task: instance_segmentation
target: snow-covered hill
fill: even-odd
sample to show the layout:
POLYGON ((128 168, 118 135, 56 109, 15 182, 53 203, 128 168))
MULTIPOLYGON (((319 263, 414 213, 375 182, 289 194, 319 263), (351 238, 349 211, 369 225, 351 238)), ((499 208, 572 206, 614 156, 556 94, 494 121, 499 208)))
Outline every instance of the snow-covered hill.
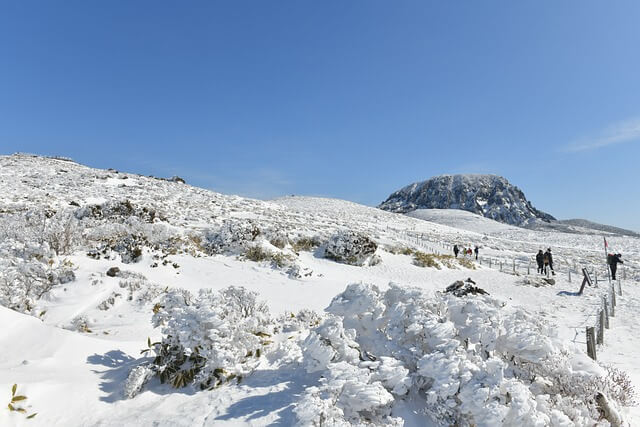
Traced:
POLYGON ((475 213, 508 224, 522 226, 537 220, 549 221, 554 220, 552 216, 536 209, 526 198, 520 189, 510 184, 505 178, 494 175, 466 174, 457 175, 441 175, 425 181, 411 184, 391 194, 379 207, 388 211, 404 213, 419 209, 459 209, 475 213))
POLYGON ((414 218, 331 198, 289 197, 269 202, 224 195, 180 183, 127 173, 89 168, 73 162, 26 155, 0 156, 0 306, 0 400, 12 401, 12 386, 27 398, 12 403, 27 412, 0 410, 0 425, 137 425, 402 425, 595 425, 599 416, 592 396, 595 389, 602 391, 629 423, 640 423, 638 409, 629 405, 630 395, 615 387, 626 374, 633 384, 640 384, 640 370, 635 362, 640 336, 635 314, 640 298, 640 238, 608 237, 610 245, 623 255, 626 280, 603 345, 598 347, 598 360, 620 371, 593 362, 585 356, 584 327, 596 324, 597 309, 610 289, 602 284, 577 297, 576 276, 582 265, 604 277, 602 236, 526 230, 457 211, 417 211, 414 218), (553 247, 556 265, 555 285, 537 287, 542 279, 521 269, 515 273, 494 267, 516 260, 525 266, 539 248, 553 247), (452 283, 470 278, 490 295, 457 296, 444 290, 452 283), (480 247, 482 265, 471 258, 455 259, 447 255, 455 244, 480 247))
POLYGON ((516 227, 496 221, 468 211, 453 209, 417 209, 408 213, 405 215, 415 218, 456 228, 478 233, 491 234, 512 231, 517 231, 516 227))

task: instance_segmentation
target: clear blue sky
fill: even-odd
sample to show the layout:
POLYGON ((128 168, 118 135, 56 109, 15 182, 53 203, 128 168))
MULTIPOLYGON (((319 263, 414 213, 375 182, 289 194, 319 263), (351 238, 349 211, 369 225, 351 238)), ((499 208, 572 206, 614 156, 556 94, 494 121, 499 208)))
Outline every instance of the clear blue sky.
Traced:
POLYGON ((578 217, 640 230, 640 1, 628 1, 304 1, 59 1, 0 1, 0 154, 20 151, 67 156, 90 166, 161 176, 180 175, 190 183, 223 192, 266 198, 289 194, 323 195, 376 205, 401 186, 444 173, 496 173, 520 187, 535 206, 560 218, 578 217))

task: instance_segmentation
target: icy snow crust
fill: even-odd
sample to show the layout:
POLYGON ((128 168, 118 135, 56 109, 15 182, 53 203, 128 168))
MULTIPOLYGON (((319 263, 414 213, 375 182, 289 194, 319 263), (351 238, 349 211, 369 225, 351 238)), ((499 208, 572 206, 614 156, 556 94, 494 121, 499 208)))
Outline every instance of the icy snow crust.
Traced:
MULTIPOLYGON (((595 391, 606 393, 612 409, 632 425, 640 423, 638 410, 615 401, 620 391, 602 379, 608 371, 585 356, 584 327, 596 325, 596 311, 607 290, 602 284, 576 297, 576 277, 571 284, 562 268, 584 265, 604 277, 602 237, 522 229, 443 213, 431 222, 339 200, 293 196, 270 202, 227 196, 179 183, 120 172, 92 169, 72 162, 24 155, 0 156, 0 290, 0 399, 11 400, 11 385, 17 384, 30 420, 20 413, 0 409, 0 425, 309 425, 568 425, 608 425, 595 410, 595 391), (398 247, 445 252, 455 244, 480 246, 481 254, 495 259, 528 261, 537 250, 552 246, 557 270, 556 285, 537 288, 525 285, 525 277, 487 268, 421 268, 398 247), (442 292, 452 282, 470 277, 489 294, 458 297, 442 292), (332 254, 356 254, 354 265, 325 258, 328 245, 332 254), (172 381, 184 381, 186 386, 174 390, 172 381), (111 276, 105 274, 112 266, 120 269, 111 276)), ((640 335, 637 321, 640 239, 609 236, 609 244, 624 255, 627 278, 603 346, 598 346, 598 360, 628 373, 634 385, 640 382, 636 356, 640 335)))

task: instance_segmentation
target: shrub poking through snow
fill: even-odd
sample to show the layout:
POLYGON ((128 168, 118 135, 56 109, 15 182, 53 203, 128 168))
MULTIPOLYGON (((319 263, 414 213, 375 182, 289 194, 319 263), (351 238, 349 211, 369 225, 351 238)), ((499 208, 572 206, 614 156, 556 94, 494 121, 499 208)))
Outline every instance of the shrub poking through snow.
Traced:
POLYGON ((471 260, 463 258, 456 258, 450 255, 442 255, 409 250, 407 254, 413 254, 414 258, 414 264, 421 267, 429 267, 439 269, 443 267, 451 269, 462 267, 470 269, 475 269, 475 265, 471 260))
POLYGON ((261 246, 256 245, 249 247, 243 256, 246 259, 256 262, 260 262, 269 261, 273 267, 281 269, 287 267, 291 270, 292 268, 297 267, 294 256, 283 252, 272 251, 261 246))
MULTIPOLYGON (((273 325, 266 305, 257 300, 257 294, 240 287, 229 287, 218 292, 208 289, 202 289, 196 297, 183 290, 172 290, 167 293, 161 303, 154 308, 153 325, 162 328, 163 337, 161 341, 149 346, 155 356, 148 368, 155 372, 163 383, 167 382, 176 388, 192 385, 205 389, 219 386, 230 381, 237 380, 254 370, 259 362, 261 354, 269 343, 268 339, 273 333, 273 325)), ((131 373, 129 384, 140 384, 145 383, 139 378, 148 376, 139 369, 131 373)))
POLYGON ((132 217, 136 218, 147 223, 152 223, 158 220, 163 221, 167 221, 163 214, 158 212, 155 208, 146 206, 140 207, 127 200, 119 201, 108 201, 102 204, 84 206, 76 210, 74 214, 77 219, 83 219, 87 218, 98 219, 105 219, 114 222, 122 222, 127 220, 132 217))
MULTIPOLYGON (((21 413, 26 415, 27 411, 23 406, 26 399, 27 401, 27 396, 23 395, 17 394, 17 384, 14 384, 11 389, 11 399, 7 406, 8 410, 12 412, 16 412, 21 413)), ((26 419, 33 419, 38 413, 33 413, 26 416, 26 419)))
POLYGON ((304 236, 293 240, 292 245, 293 249, 297 252, 304 251, 311 251, 315 249, 321 245, 321 240, 317 237, 310 237, 304 236))
POLYGON ((359 266, 376 264, 379 260, 375 255, 377 248, 377 244, 367 236, 361 233, 350 231, 344 231, 332 236, 327 243, 324 252, 324 256, 335 261, 347 264, 359 266))

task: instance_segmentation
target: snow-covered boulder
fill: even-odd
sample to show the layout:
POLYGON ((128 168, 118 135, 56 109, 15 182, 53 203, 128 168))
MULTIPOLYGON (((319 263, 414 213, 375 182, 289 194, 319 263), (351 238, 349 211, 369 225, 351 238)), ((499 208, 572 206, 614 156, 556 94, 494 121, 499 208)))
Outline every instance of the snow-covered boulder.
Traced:
POLYGON ((373 265, 380 260, 375 254, 377 247, 377 243, 364 234, 351 231, 343 231, 332 236, 327 243, 324 250, 324 256, 335 261, 356 266, 373 265))

